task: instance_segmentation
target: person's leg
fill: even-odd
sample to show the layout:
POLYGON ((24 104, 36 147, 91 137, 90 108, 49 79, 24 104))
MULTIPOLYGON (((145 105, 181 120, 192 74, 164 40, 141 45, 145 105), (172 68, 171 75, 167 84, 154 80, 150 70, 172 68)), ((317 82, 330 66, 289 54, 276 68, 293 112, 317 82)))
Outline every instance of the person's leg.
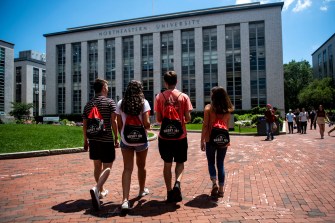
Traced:
POLYGON ((269 140, 270 138, 270 131, 271 131, 270 127, 270 123, 266 122, 265 125, 266 123, 266 133, 267 137, 266 140, 269 140))
POLYGON ((166 188, 168 192, 172 190, 172 173, 171 169, 172 167, 172 163, 170 163, 164 162, 164 165, 163 174, 166 187, 166 188))
POLYGON ((323 139, 325 130, 325 124, 319 124, 321 138, 323 139))
POLYGON ((146 159, 148 151, 148 149, 145 150, 140 152, 137 152, 136 155, 136 162, 138 169, 138 174, 139 190, 140 194, 144 192, 145 185, 146 179, 146 159))
POLYGON ((209 143, 206 143, 206 154, 208 166, 209 176, 210 174, 210 179, 212 182, 216 182, 216 173, 215 162, 215 158, 216 148, 209 143))
POLYGON ((328 131, 328 134, 330 137, 330 133, 334 131, 335 131, 335 127, 332 128, 332 129, 328 131))
POLYGON ((112 166, 113 162, 109 163, 103 163, 102 168, 103 166, 103 168, 98 181, 97 184, 97 189, 101 190, 102 187, 103 189, 103 186, 107 180, 110 174, 110 173, 112 166))
POLYGON ((183 175, 184 167, 184 163, 176 163, 175 170, 175 174, 176 180, 177 182, 181 182, 182 177, 183 175))
POLYGON ((293 122, 290 122, 289 124, 289 128, 290 128, 289 132, 293 134, 293 122))
POLYGON ((124 167, 122 175, 122 182, 123 194, 123 198, 122 200, 123 202, 129 200, 129 194, 130 190, 131 178, 132 173, 134 164, 134 150, 122 149, 122 152, 124 167))
POLYGON ((227 147, 223 148, 218 148, 217 151, 217 161, 216 159, 218 172, 219 188, 219 196, 222 197, 223 195, 223 190, 225 179, 224 161, 226 155, 227 149, 227 147))

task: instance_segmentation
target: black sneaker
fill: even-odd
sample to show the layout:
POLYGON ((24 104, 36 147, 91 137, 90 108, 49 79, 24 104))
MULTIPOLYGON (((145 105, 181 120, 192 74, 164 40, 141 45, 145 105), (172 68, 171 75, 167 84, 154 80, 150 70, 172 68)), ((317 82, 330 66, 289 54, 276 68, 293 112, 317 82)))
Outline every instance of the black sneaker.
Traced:
POLYGON ((173 198, 174 192, 175 191, 171 190, 167 192, 167 198, 166 202, 169 203, 170 203, 174 202, 173 198))
POLYGON ((178 202, 182 201, 182 196, 181 192, 180 187, 176 186, 175 185, 172 191, 173 191, 173 198, 174 202, 178 202))

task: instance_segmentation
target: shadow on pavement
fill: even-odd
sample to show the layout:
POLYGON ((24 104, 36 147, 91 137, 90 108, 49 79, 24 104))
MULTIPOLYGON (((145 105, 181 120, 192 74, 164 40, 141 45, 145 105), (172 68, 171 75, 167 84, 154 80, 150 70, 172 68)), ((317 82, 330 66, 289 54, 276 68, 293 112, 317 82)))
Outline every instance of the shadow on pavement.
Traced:
POLYGON ((193 207, 198 208, 206 209, 210 208, 214 208, 218 206, 217 202, 218 200, 218 198, 215 198, 210 196, 206 194, 202 194, 196 197, 192 200, 185 203, 185 206, 193 207))
POLYGON ((91 200, 69 200, 67 201, 66 201, 57 205, 53 206, 52 209, 58 211, 58 212, 69 213, 79 212, 85 210, 89 209, 92 207, 91 200))
POLYGON ((131 204, 133 205, 131 211, 130 209, 128 213, 124 213, 125 215, 121 215, 121 216, 125 216, 126 214, 133 216, 141 216, 145 217, 156 216, 164 214, 169 212, 173 212, 180 208, 180 205, 179 205, 175 203, 167 203, 164 201, 152 200, 148 201, 147 203, 145 199, 134 203, 132 201, 131 204))

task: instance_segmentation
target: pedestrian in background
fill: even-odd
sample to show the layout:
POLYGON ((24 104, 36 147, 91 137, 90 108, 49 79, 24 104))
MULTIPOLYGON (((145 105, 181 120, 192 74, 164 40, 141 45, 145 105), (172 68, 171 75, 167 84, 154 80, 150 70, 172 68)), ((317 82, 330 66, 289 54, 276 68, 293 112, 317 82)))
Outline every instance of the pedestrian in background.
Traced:
POLYGON ((286 120, 288 124, 289 134, 293 134, 293 127, 295 116, 292 112, 292 109, 289 109, 289 113, 286 114, 286 120))
POLYGON ((317 111, 316 110, 316 115, 314 121, 315 122, 318 124, 321 137, 321 139, 324 139, 325 125, 326 120, 328 120, 329 122, 329 120, 325 111, 323 105, 319 105, 319 107, 317 111))

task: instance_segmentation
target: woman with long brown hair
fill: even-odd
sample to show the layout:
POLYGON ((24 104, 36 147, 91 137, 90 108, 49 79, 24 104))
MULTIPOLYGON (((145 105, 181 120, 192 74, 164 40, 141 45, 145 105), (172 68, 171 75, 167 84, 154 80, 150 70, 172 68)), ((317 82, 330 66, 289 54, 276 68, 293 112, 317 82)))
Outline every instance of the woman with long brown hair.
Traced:
POLYGON ((211 194, 212 196, 216 196, 223 197, 223 190, 225 179, 224 165, 224 161, 227 150, 227 148, 230 144, 223 146, 218 146, 212 143, 210 139, 213 125, 217 120, 221 120, 227 131, 229 130, 229 126, 230 114, 235 110, 226 91, 223 87, 214 87, 211 91, 211 103, 206 105, 204 109, 204 118, 201 137, 201 150, 206 152, 208 163, 208 168, 211 180, 213 184, 211 194), (217 185, 217 179, 219 184, 219 188, 217 185), (216 162, 216 168, 215 165, 215 160, 216 162))

